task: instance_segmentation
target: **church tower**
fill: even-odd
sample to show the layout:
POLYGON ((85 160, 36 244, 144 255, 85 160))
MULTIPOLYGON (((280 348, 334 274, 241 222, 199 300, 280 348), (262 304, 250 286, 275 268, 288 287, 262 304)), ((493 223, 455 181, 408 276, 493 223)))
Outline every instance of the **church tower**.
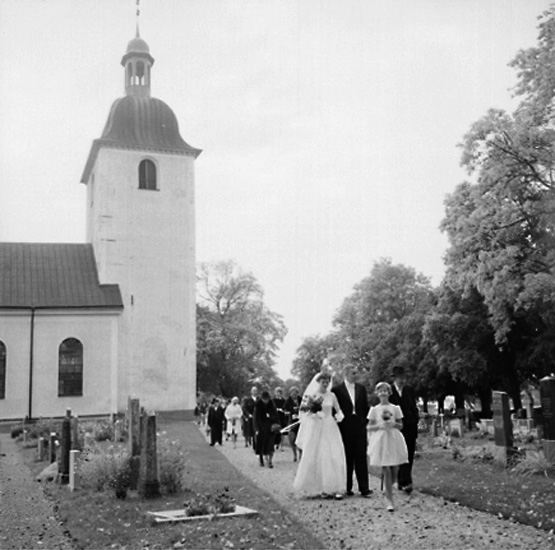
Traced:
POLYGON ((93 142, 81 181, 87 185, 87 240, 93 247, 101 284, 119 284, 124 307, 119 323, 117 349, 118 361, 117 380, 110 381, 120 410, 125 408, 128 396, 138 397, 145 408, 159 411, 192 410, 196 403, 195 250, 194 201, 194 162, 201 151, 190 146, 182 139, 175 114, 167 104, 151 96, 151 77, 154 61, 146 41, 137 36, 130 41, 121 62, 124 69, 125 96, 113 102, 102 136, 93 142))

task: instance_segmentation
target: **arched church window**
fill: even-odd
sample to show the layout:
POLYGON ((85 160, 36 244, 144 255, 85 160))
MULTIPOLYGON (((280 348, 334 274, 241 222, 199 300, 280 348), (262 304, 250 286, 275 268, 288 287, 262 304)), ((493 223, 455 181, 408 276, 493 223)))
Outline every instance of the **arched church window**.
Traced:
POLYGON ((83 345, 77 338, 67 338, 59 345, 59 366, 58 389, 58 396, 79 396, 83 395, 83 345))
POLYGON ((6 375, 6 347, 4 343, 0 340, 0 399, 5 399, 6 375))
POLYGON ((153 161, 148 159, 145 159, 140 162, 139 167, 139 189, 157 190, 157 180, 156 167, 153 161))

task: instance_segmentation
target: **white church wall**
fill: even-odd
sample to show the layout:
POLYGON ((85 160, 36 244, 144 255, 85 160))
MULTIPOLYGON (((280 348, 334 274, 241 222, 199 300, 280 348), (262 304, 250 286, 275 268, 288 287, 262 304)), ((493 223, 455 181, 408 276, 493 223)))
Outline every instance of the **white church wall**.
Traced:
MULTIPOLYGON (((71 313, 54 310, 37 310, 34 325, 33 364, 33 381, 31 415, 35 417, 62 417, 69 407, 74 414, 82 416, 104 414, 117 411, 116 395, 109 390, 117 369, 117 321, 119 314, 114 312, 100 312, 92 310, 71 313), (83 344, 83 396, 58 397, 58 384, 59 344, 67 338, 77 338, 83 344)), ((0 314, 0 331, 7 349, 7 377, 6 400, 0 400, 0 419, 21 418, 29 415, 30 330, 30 311, 17 316, 0 314)))
POLYGON ((102 148, 99 152, 94 169, 94 201, 89 210, 91 232, 89 236, 94 248, 101 283, 119 283, 124 305, 120 329, 118 401, 120 408, 125 408, 129 394, 138 397, 146 408, 156 410, 192 410, 196 402, 195 256, 194 249, 194 160, 191 156, 102 148), (158 190, 138 190, 138 164, 146 157, 156 162, 158 190))
POLYGON ((6 379, 5 398, 0 400, 0 419, 24 418, 28 413, 28 407, 30 358, 30 328, 31 310, 19 310, 17 311, 8 311, 0 313, 0 339, 6 347, 6 379))

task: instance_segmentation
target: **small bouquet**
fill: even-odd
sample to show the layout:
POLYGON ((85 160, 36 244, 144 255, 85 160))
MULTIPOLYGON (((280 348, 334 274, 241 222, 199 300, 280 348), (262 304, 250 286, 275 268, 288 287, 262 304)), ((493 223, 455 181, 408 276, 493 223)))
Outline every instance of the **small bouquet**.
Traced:
POLYGON ((395 421, 394 420, 392 412, 388 410, 383 410, 381 416, 382 424, 384 428, 391 427, 393 426, 395 421))
POLYGON ((299 411, 315 414, 322 411, 323 396, 306 396, 303 400, 300 407, 299 411))

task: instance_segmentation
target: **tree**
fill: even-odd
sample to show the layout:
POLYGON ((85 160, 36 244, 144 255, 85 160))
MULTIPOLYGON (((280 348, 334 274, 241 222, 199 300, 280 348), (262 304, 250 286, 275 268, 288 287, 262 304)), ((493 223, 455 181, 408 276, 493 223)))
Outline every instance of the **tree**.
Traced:
POLYGON ((552 122, 555 87, 555 7, 543 13, 537 47, 520 51, 511 64, 519 72, 514 94, 523 99, 513 115, 500 110, 491 110, 481 119, 472 125, 462 144, 462 163, 473 181, 461 183, 446 201, 446 215, 441 227, 448 235, 451 244, 446 256, 447 271, 446 284, 468 296, 474 289, 480 294, 487 308, 496 343, 503 358, 507 388, 516 406, 520 408, 520 385, 525 380, 539 376, 548 371, 555 358, 554 334, 555 286, 553 270, 555 266, 555 151, 553 146, 555 135, 552 122))
POLYGON ((414 269, 400 264, 395 266, 389 259, 382 259, 374 264, 369 276, 356 285, 352 294, 345 299, 333 321, 336 332, 336 352, 350 358, 368 370, 371 385, 390 376, 390 369, 394 362, 401 362, 411 367, 413 382, 418 380, 417 371, 430 363, 431 358, 422 339, 422 330, 425 315, 434 304, 434 295, 430 280, 423 275, 416 273, 414 269))
POLYGON ((273 369, 278 342, 282 341, 287 332, 281 316, 269 310, 263 302, 263 290, 251 273, 245 273, 232 261, 212 263, 203 263, 199 265, 197 279, 198 294, 197 315, 197 359, 198 387, 204 391, 209 391, 228 397, 246 393, 249 386, 255 383, 264 386, 275 385, 281 381, 273 369))
POLYGON ((293 375, 298 379, 301 392, 307 387, 314 375, 321 371, 325 360, 327 359, 334 348, 334 335, 331 334, 324 337, 318 335, 306 337, 296 351, 296 356, 293 361, 293 365, 291 371, 293 375))

